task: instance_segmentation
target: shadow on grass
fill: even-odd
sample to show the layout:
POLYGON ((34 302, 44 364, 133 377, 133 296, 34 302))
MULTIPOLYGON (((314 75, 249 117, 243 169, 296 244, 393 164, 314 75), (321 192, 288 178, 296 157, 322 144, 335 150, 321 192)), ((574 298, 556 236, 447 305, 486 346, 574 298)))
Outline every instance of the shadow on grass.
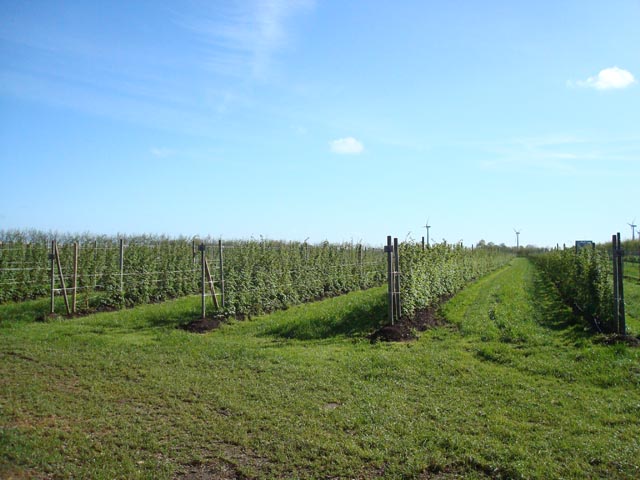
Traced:
POLYGON ((360 337, 368 334, 385 324, 387 317, 387 306, 385 297, 382 295, 370 302, 356 303, 351 303, 342 308, 320 308, 312 304, 300 307, 291 318, 287 318, 276 322, 264 332, 264 336, 272 336, 286 339, 309 340, 320 340, 338 336, 360 337))
MULTIPOLYGON (((189 301, 187 297, 158 303, 143 305, 109 312, 109 315, 119 316, 124 320, 129 330, 134 331, 138 331, 150 329, 164 329, 183 328, 195 321, 201 320, 201 316, 200 307, 189 301)), ((219 311, 212 309, 207 309, 207 319, 219 318, 219 311)))
MULTIPOLYGON (((54 322, 62 324, 76 320, 82 323, 73 323, 79 331, 88 327, 103 331, 111 329, 120 330, 125 329, 132 332, 150 329, 165 328, 169 329, 183 327, 191 322, 200 318, 199 305, 185 297, 169 301, 121 309, 98 305, 88 309, 83 305, 79 305, 77 315, 67 315, 62 299, 56 299, 55 315, 48 315, 50 307, 49 299, 41 299, 0 305, 0 326, 8 326, 19 323, 46 322, 54 322)), ((216 316, 218 312, 210 308, 208 317, 216 316)))
POLYGON ((7 322, 32 322, 39 318, 44 318, 49 311, 50 306, 47 300, 39 299, 41 300, 31 300, 22 302, 8 303, 0 306, 0 324, 7 322))
MULTIPOLYGON (((133 330, 143 330, 151 328, 155 329, 160 328, 184 328, 189 324, 202 318, 199 313, 192 309, 191 310, 179 311, 164 311, 160 310, 148 312, 144 315, 143 322, 132 324, 130 328, 133 330)), ((213 316, 208 314, 207 318, 211 318, 213 316)))
POLYGON ((593 333, 590 327, 582 317, 574 313, 572 309, 563 302, 555 286, 545 278, 541 272, 537 271, 534 280, 534 301, 540 311, 539 324, 544 327, 550 330, 558 332, 569 341, 576 341, 590 337, 593 333))

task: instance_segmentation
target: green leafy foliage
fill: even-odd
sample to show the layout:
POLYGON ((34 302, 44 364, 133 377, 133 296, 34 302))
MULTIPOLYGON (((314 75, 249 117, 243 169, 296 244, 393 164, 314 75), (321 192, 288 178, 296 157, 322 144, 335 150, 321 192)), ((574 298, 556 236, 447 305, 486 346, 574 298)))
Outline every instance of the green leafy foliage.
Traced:
POLYGON ((564 302, 571 306, 580 313, 583 318, 605 332, 611 332, 615 331, 613 316, 612 265, 606 252, 598 249, 583 249, 578 252, 572 249, 562 250, 558 249, 531 257, 534 262, 556 286, 564 302))
POLYGON ((383 282, 385 277, 384 257, 380 249, 368 249, 361 245, 323 243, 319 245, 311 245, 295 242, 257 241, 234 241, 230 248, 224 248, 224 277, 227 306, 236 314, 259 314, 273 311, 317 299, 334 296, 379 285, 383 282))
MULTIPOLYGON (((79 303, 88 310, 103 308, 117 308, 157 302, 201 292, 201 255, 197 247, 201 240, 155 236, 124 237, 124 267, 121 273, 119 238, 47 234, 42 232, 0 231, 0 303, 33 299, 49 295, 51 286, 51 264, 49 258, 52 238, 56 236, 65 283, 68 290, 72 285, 74 258, 74 241, 79 243, 78 280, 79 303)), ((262 240, 224 242, 223 249, 225 304, 227 314, 251 315, 269 312, 312 300, 332 296, 380 285, 385 279, 385 261, 381 250, 350 243, 312 245, 305 243, 262 240)), ((206 247, 205 253, 218 295, 222 290, 219 243, 209 238, 202 240, 206 247)), ((60 289, 62 284, 55 269, 55 288, 60 289)))
POLYGON ((400 248, 401 294, 403 313, 412 316, 417 310, 430 307, 442 297, 450 296, 460 290, 469 282, 479 278, 504 265, 514 257, 513 253, 495 248, 479 248, 471 250, 458 245, 453 246, 445 243, 435 245, 423 250, 421 245, 414 243, 408 242, 402 244, 400 248))

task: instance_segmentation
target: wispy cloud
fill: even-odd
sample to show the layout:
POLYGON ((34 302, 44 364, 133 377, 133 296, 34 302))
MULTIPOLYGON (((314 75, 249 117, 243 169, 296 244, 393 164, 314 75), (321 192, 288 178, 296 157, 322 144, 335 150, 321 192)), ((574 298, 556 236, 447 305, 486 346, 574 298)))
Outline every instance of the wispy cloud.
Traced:
POLYGON ((498 171, 521 172, 546 172, 552 174, 564 174, 569 175, 584 174, 588 175, 611 170, 611 161, 617 162, 618 168, 618 173, 623 173, 634 165, 640 150, 639 138, 611 138, 605 139, 585 138, 568 135, 550 135, 545 137, 517 138, 485 145, 486 160, 480 162, 482 168, 498 171))
POLYGON ((567 85, 601 90, 624 89, 637 82, 633 74, 627 70, 614 66, 614 67, 603 69, 597 75, 590 77, 583 81, 572 82, 570 80, 567 85))
POLYGON ((364 151, 364 147, 362 143, 356 139, 352 137, 348 137, 339 139, 330 142, 330 148, 333 153, 340 154, 359 154, 364 151))
POLYGON ((275 53, 288 46, 290 39, 286 26, 287 21, 297 13, 310 9, 314 4, 314 0, 256 0, 249 2, 235 2, 225 9, 221 9, 216 3, 215 10, 203 12, 201 16, 181 17, 179 21, 180 25, 196 34, 205 47, 203 51, 203 62, 218 73, 243 76, 249 73, 255 78, 265 78, 269 74, 275 53))
POLYGON ((167 158, 172 156, 176 153, 175 150, 169 149, 170 148, 158 147, 154 147, 150 149, 150 152, 154 157, 159 158, 167 158))
MULTIPOLYGON (((292 17, 314 6, 312 0, 232 0, 228 2, 192 2, 179 13, 164 7, 148 26, 150 31, 163 30, 156 40, 141 34, 121 39, 126 48, 103 37, 101 28, 91 28, 103 21, 88 8, 86 12, 79 8, 76 14, 88 22, 85 29, 66 31, 64 22, 50 24, 31 16, 26 8, 24 15, 0 25, 0 41, 8 49, 19 53, 5 56, 0 74, 0 96, 9 96, 160 129, 198 135, 216 136, 222 119, 257 108, 252 87, 234 77, 267 79, 277 53, 291 45, 292 17), (235 75, 231 79, 219 74, 226 72, 235 75)), ((134 31, 138 22, 122 26, 122 31, 134 31)))

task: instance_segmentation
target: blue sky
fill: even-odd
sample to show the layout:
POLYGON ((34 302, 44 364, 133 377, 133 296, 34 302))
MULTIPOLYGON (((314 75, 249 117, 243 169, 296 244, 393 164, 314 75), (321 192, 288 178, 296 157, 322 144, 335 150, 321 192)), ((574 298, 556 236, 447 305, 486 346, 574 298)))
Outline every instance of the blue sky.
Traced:
POLYGON ((515 243, 514 227, 521 230, 521 244, 552 245, 583 239, 606 241, 617 231, 630 238, 629 221, 640 223, 640 5, 639 1, 431 2, 280 0, 141 2, 2 1, 0 8, 0 229, 27 228, 77 232, 222 236, 226 238, 268 237, 273 239, 383 242, 388 235, 421 239, 428 218, 433 241, 515 243))

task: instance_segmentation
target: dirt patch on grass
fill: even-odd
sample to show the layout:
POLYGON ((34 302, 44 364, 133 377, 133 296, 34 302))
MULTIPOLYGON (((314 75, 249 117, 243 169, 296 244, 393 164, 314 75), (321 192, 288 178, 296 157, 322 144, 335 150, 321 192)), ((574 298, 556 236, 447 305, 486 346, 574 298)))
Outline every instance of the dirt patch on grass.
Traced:
POLYGON ((17 467, 8 466, 8 470, 4 469, 4 465, 0 462, 0 474, 2 479, 9 480, 32 480, 36 479, 41 480, 49 480, 54 478, 53 474, 47 474, 33 470, 27 469, 20 469, 17 467))
POLYGON ((221 460, 205 462, 186 466, 174 475, 174 480, 233 480, 247 478, 240 474, 233 466, 221 460))
MULTIPOLYGON (((269 460, 258 455, 249 449, 221 442, 213 442, 211 446, 216 446, 216 452, 208 451, 201 452, 202 459, 182 466, 174 473, 173 480, 246 480, 265 477, 260 474, 270 470, 270 464, 269 460)), ((270 476, 266 478, 279 478, 270 476)))
POLYGON ((220 327, 224 321, 225 317, 220 316, 218 317, 200 319, 194 320, 186 324, 179 327, 180 328, 193 333, 205 333, 209 331, 214 330, 220 327))
POLYGON ((447 296, 440 299, 433 305, 427 308, 418 310, 412 317, 407 316, 403 316, 393 325, 386 325, 376 331, 368 337, 373 344, 378 341, 393 342, 411 341, 417 338, 416 333, 447 324, 440 312, 441 306, 449 300, 452 296, 447 296))

